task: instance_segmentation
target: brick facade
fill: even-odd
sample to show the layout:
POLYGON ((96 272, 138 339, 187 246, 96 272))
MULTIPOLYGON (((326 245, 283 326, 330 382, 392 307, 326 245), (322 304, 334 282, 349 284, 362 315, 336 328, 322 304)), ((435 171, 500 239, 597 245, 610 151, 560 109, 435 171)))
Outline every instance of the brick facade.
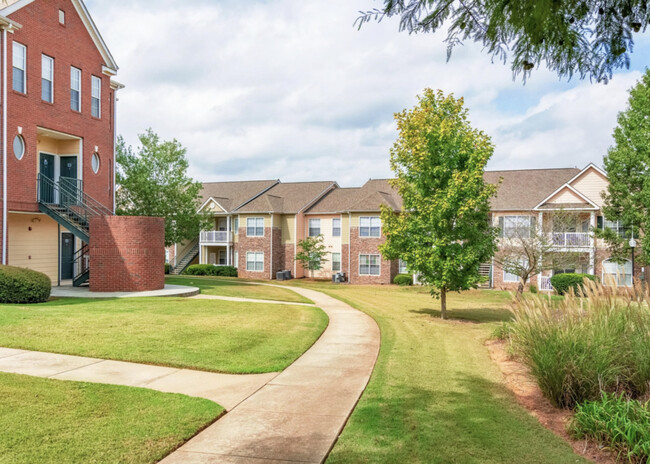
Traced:
POLYGON ((350 283, 357 284, 391 284, 396 274, 397 276, 398 264, 396 261, 391 261, 383 259, 378 247, 385 242, 385 237, 378 238, 362 237, 359 236, 359 228, 353 227, 350 230, 350 274, 348 277, 350 283), (380 255, 380 276, 370 275, 359 275, 359 256, 362 254, 369 254, 380 255))
POLYGON ((95 292, 107 292, 122 291, 126 292, 156 290, 164 288, 164 264, 165 260, 164 247, 164 218, 115 216, 93 218, 90 222, 90 242, 89 246, 90 264, 90 291, 95 292))
POLYGON ((260 279, 265 280, 270 278, 271 273, 270 269, 271 261, 271 228, 265 227, 264 232, 264 236, 260 237, 250 237, 246 235, 246 228, 242 226, 239 230, 239 235, 238 250, 239 254, 238 273, 239 277, 254 279, 260 279), (263 271, 247 271, 246 266, 247 252, 264 252, 264 267, 263 271))

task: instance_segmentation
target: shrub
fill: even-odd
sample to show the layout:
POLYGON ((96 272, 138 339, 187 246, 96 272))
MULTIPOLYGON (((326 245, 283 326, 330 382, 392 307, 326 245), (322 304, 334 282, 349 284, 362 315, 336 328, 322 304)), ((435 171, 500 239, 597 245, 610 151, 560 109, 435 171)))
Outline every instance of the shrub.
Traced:
POLYGON ((567 273, 565 274, 559 274, 551 277, 551 284, 558 294, 563 295, 568 292, 570 288, 573 288, 574 292, 579 293, 586 278, 596 282, 596 277, 589 274, 579 274, 567 273))
POLYGON ((510 334, 512 329, 512 324, 507 322, 503 322, 495 328, 491 334, 491 338, 497 340, 507 340, 510 338, 510 334))
POLYGON ((33 303, 42 303, 49 299, 51 291, 51 282, 48 276, 42 273, 33 270, 9 266, 0 266, 0 303, 22 304, 33 303))
POLYGON ((538 292, 537 286, 533 284, 530 284, 529 286, 529 290, 531 294, 537 294, 538 292))
POLYGON ((588 280, 584 284, 584 298, 580 298, 570 291, 560 303, 538 295, 523 299, 515 307, 515 322, 512 328, 511 339, 515 352, 530 369, 545 396, 557 406, 570 408, 585 401, 599 399, 603 392, 625 392, 633 398, 638 398, 647 392, 650 379, 650 344, 647 339, 650 328, 650 296, 643 297, 629 289, 605 288, 599 283, 588 280))
POLYGON ((165 274, 170 274, 170 267, 171 267, 169 263, 165 263, 165 265, 164 270, 165 274))
POLYGON ((404 274, 399 274, 394 277, 393 283, 400 286, 409 286, 413 285, 413 279, 412 275, 404 274))
POLYGON ((230 266, 217 266, 210 264, 198 264, 189 266, 185 271, 184 274, 188 275, 203 276, 214 276, 233 277, 237 277, 237 268, 230 266))
POLYGON ((586 402, 576 407, 576 412, 570 425, 570 431, 577 439, 588 438, 594 440, 601 445, 618 452, 620 457, 624 456, 628 462, 643 463, 650 462, 650 411, 649 404, 626 399, 624 395, 604 394, 600 400, 586 402))

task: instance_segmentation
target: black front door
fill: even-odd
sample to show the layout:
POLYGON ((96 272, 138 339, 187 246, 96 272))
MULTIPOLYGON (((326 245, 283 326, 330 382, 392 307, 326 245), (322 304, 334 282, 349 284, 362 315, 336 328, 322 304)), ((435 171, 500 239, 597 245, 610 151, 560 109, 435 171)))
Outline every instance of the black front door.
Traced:
POLYGON ((41 185, 39 186, 40 196, 39 200, 49 204, 54 203, 54 190, 53 186, 55 171, 54 161, 55 159, 53 155, 40 153, 40 173, 45 179, 41 180, 41 185))
POLYGON ((77 156, 65 156, 60 158, 60 178, 59 182, 61 191, 61 204, 67 205, 72 204, 76 204, 76 198, 78 197, 77 174, 77 156))
POLYGON ((74 263, 73 263, 75 248, 75 244, 74 235, 70 233, 61 233, 61 280, 68 280, 74 278, 74 263))

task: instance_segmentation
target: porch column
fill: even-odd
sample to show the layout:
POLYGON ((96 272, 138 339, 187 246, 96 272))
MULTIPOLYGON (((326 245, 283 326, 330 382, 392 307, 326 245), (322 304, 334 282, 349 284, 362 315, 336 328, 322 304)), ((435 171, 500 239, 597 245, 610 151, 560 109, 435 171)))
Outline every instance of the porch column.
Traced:
POLYGON ((231 264, 231 249, 230 245, 231 231, 231 216, 227 216, 227 239, 226 243, 227 253, 227 263, 226 263, 229 267, 231 264))
MULTIPOLYGON (((595 257, 597 241, 593 232, 594 231, 590 231, 590 256, 589 273, 593 275, 595 274, 595 257)), ((596 229, 597 225, 597 219, 596 212, 592 211, 590 214, 590 221, 592 229, 596 229)))
MULTIPOLYGON (((540 237, 540 239, 543 233, 543 212, 539 212, 538 215, 538 233, 540 237)), ((542 286, 542 270, 541 272, 543 256, 540 256, 540 267, 539 265, 540 270, 538 273, 538 288, 541 292, 542 286)))

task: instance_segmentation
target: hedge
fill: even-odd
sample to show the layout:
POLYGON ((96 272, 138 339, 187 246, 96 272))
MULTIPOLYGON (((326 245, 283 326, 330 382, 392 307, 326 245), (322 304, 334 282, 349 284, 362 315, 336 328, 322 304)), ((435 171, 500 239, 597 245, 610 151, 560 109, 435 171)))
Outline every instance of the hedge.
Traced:
POLYGON ((170 274, 170 269, 171 267, 169 263, 165 263, 165 265, 164 270, 165 274, 170 274))
POLYGON ((41 303, 49 299, 51 291, 51 281, 47 275, 33 270, 9 266, 4 266, 0 265, 0 303, 18 304, 41 303))
POLYGON ((551 284, 558 294, 563 295, 572 287, 577 294, 586 278, 596 282, 596 278, 594 275, 586 274, 580 274, 567 273, 551 276, 551 284))
POLYGON ((238 277, 237 268, 230 266, 217 266, 210 264, 196 264, 188 267, 184 272, 185 275, 208 276, 238 277))
POLYGON ((413 276, 408 274, 399 274, 394 278, 393 282, 394 284, 402 286, 408 286, 413 285, 413 276))

